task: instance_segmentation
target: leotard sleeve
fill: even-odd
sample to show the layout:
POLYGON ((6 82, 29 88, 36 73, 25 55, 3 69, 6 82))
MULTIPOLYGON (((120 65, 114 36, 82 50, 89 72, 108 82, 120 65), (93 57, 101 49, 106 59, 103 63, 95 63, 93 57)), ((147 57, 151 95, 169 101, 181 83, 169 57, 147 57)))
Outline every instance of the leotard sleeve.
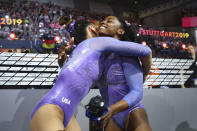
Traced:
POLYGON ((123 41, 121 41, 117 39, 110 37, 97 37, 89 39, 88 38, 88 42, 90 42, 90 47, 95 50, 102 52, 110 52, 115 53, 120 55, 129 56, 134 56, 143 57, 148 56, 151 51, 151 50, 148 46, 144 46, 144 45, 133 42, 123 41))
POLYGON ((127 84, 129 88, 129 93, 122 98, 127 102, 130 107, 133 106, 142 100, 143 94, 143 74, 141 68, 137 63, 133 62, 132 63, 128 62, 123 62, 122 65, 123 71, 125 75, 125 78, 127 82, 127 84))

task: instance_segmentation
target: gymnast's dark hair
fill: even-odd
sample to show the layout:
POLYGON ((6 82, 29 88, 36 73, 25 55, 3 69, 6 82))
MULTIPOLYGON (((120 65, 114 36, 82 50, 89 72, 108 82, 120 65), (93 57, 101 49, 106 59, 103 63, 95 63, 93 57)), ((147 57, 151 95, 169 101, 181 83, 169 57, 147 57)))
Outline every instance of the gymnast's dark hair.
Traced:
POLYGON ((76 20, 73 21, 70 17, 64 16, 60 18, 59 23, 61 25, 66 25, 66 29, 70 32, 71 37, 74 37, 75 39, 75 44, 78 44, 84 40, 85 40, 87 35, 86 28, 86 27, 91 23, 86 20, 78 20, 74 21, 76 20), (69 27, 71 28, 70 30, 69 27), (71 27, 69 26, 73 26, 71 27))
POLYGON ((86 39, 87 33, 86 28, 90 23, 88 21, 84 20, 79 20, 75 22, 74 29, 71 33, 71 37, 74 37, 75 39, 75 44, 79 44, 81 42, 86 39))
POLYGON ((126 24, 125 20, 124 20, 120 17, 118 17, 116 16, 119 21, 120 21, 122 29, 126 32, 124 34, 120 36, 120 40, 125 41, 133 41, 134 43, 135 39, 135 34, 132 29, 131 27, 126 24))
MULTIPOLYGON (((76 38, 74 40, 74 44, 76 45, 80 43, 81 42, 86 39, 87 34, 86 32, 86 28, 90 23, 88 21, 84 20, 78 20, 78 22, 77 20, 73 26, 75 27, 72 28, 72 32, 70 32, 71 37, 72 37, 76 38)), ((59 59, 58 57, 58 63, 60 67, 62 67, 65 61, 66 60, 68 55, 70 55, 76 46, 71 46, 67 51, 66 49, 65 55, 61 58, 63 59, 59 59)), ((59 22, 61 26, 62 25, 64 25, 65 23, 67 30, 69 25, 69 24, 73 22, 69 20, 71 19, 67 19, 67 17, 62 17, 64 18, 61 18, 59 22)), ((64 46, 66 45, 62 45, 59 50, 58 52, 60 55, 62 51, 65 51, 65 47, 64 46)))

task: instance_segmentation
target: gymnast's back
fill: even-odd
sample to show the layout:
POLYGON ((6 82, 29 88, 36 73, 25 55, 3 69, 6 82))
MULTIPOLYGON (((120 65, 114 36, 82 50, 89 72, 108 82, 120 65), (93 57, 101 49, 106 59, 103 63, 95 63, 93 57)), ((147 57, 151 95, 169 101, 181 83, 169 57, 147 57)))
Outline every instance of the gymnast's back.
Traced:
POLYGON ((65 62, 61 70, 61 72, 64 72, 64 70, 72 72, 85 77, 89 78, 93 80, 97 80, 99 77, 100 72, 102 72, 103 68, 101 63, 103 63, 104 54, 101 52, 97 50, 94 50, 91 46, 91 39, 89 39, 82 42, 74 49, 72 53, 69 57, 65 62))

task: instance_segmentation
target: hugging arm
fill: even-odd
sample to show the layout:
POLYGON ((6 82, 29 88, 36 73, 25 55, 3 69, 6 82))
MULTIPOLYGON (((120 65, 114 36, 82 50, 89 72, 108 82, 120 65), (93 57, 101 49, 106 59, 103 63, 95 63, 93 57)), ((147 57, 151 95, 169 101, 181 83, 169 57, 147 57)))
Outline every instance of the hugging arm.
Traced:
POLYGON ((135 105, 142 100, 143 94, 143 74, 141 68, 139 64, 137 66, 135 62, 130 63, 128 62, 124 62, 122 63, 123 73, 124 71, 126 81, 129 88, 129 93, 123 97, 123 99, 118 102, 114 104, 109 107, 111 110, 113 115, 114 115, 127 109, 135 105))
POLYGON ((109 52, 114 53, 125 56, 132 56, 145 57, 149 55, 151 51, 151 50, 148 46, 144 46, 144 45, 133 42, 123 41, 118 40, 114 38, 108 37, 96 37, 94 38, 89 39, 86 41, 90 42, 90 46, 95 50, 103 52, 109 52))

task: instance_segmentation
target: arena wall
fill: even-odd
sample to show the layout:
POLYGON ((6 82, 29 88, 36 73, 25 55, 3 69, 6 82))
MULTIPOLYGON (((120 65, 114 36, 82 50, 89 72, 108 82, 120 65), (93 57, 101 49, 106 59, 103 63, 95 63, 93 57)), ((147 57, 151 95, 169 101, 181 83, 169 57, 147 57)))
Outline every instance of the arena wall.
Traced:
MULTIPOLYGON (((144 94, 143 103, 145 104, 146 108, 153 131, 197 131, 197 114, 196 116, 197 106, 196 102, 197 100, 197 88, 190 88, 188 89, 145 89, 144 94)), ((33 90, 18 89, 16 90, 0 90, 0 101, 1 105, 0 108, 0 131, 10 131, 12 130, 17 131, 29 131, 30 115, 33 108, 40 99, 48 90, 39 89, 33 90)), ((99 94, 99 91, 96 89, 92 89, 86 97, 82 101, 79 105, 75 114, 76 115, 82 129, 82 131, 88 131, 88 120, 85 116, 85 110, 83 106, 89 102, 90 98, 99 94)))

